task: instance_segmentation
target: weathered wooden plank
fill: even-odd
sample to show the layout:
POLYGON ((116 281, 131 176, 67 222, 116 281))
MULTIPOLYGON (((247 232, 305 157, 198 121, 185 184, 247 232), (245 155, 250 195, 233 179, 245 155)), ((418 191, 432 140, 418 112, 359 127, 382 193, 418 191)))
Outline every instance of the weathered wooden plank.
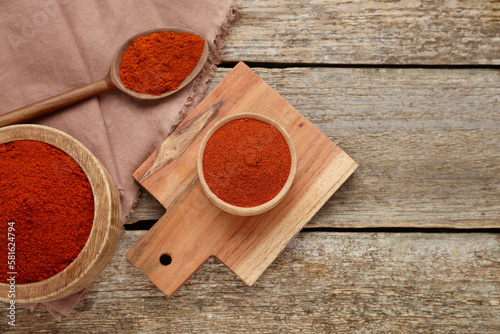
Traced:
MULTIPOLYGON (((270 69, 256 68, 257 73, 295 107, 336 143, 361 166, 309 223, 307 227, 432 227, 455 228, 500 228, 500 123, 500 71, 484 69, 364 69, 303 68, 270 69)), ((146 198, 140 201, 130 221, 158 218, 165 212, 154 200, 146 198)), ((208 91, 230 70, 218 69, 208 91)))
POLYGON ((225 49, 225 60, 230 61, 240 60, 250 62, 351 64, 500 64, 500 2, 487 0, 469 0, 448 2, 411 0, 393 1, 312 0, 308 1, 238 0, 241 18, 232 31, 225 49))
MULTIPOLYGON (((194 333, 312 333, 356 332, 363 333, 498 333, 500 329, 500 236, 492 234, 352 233, 300 233, 252 287, 247 286, 217 260, 210 260, 171 298, 166 297, 143 275, 125 259, 125 252, 143 236, 143 231, 126 231, 113 260, 100 276, 76 316, 56 322, 48 313, 37 311, 33 313, 18 308, 16 325, 18 331, 41 332, 80 333, 92 328, 97 332, 118 332, 122 333, 145 332, 194 333)), ((0 331, 7 331, 6 321, 0 321, 0 331)))
POLYGON ((137 202, 134 206, 132 211, 125 223, 130 224, 135 223, 139 221, 148 221, 153 220, 155 221, 161 218, 165 213, 165 208, 161 204, 142 188, 141 188, 137 202))

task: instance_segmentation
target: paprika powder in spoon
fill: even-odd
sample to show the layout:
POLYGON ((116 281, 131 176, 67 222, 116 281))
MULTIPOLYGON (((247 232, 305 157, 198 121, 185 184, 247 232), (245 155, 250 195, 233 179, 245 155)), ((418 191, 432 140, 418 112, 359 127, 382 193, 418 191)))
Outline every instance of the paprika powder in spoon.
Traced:
POLYGON ((115 89, 119 89, 123 92, 135 98, 149 100, 162 98, 173 94, 191 82, 203 68, 208 56, 208 43, 198 35, 186 29, 169 27, 149 30, 134 36, 121 46, 115 54, 108 74, 102 79, 84 86, 6 113, 0 116, 0 127, 22 122, 32 118, 41 116, 97 94, 115 89), (119 68, 124 54, 132 45, 132 49, 144 54, 144 57, 139 54, 132 52, 124 57, 122 69, 119 68), (164 47, 160 44, 167 42, 170 47, 164 47), (144 35, 151 37, 143 39, 144 35), (181 47, 174 43, 181 43, 181 47), (162 35, 163 31, 169 34, 162 35))
POLYGON ((133 43, 125 52, 121 58, 119 69, 119 73, 121 81, 127 88, 139 93, 145 94, 158 95, 164 92, 174 90, 178 88, 187 76, 191 73, 198 63, 204 48, 204 40, 198 36, 181 32, 179 33, 164 31, 135 39, 133 43))

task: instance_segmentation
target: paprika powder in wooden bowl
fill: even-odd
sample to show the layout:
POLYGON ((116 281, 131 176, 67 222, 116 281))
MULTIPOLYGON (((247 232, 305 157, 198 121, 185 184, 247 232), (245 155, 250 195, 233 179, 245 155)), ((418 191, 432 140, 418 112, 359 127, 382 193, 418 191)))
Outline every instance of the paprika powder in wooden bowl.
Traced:
POLYGON ((80 142, 61 131, 49 127, 37 125, 14 125, 0 129, 0 300, 8 302, 28 303, 43 302, 64 298, 81 290, 90 284, 108 263, 116 248, 121 232, 121 207, 118 192, 109 174, 95 156, 80 142))
POLYGON ((197 165, 200 182, 204 191, 209 199, 217 206, 223 210, 232 214, 242 216, 249 216, 261 214, 275 207, 285 196, 292 185, 296 170, 297 161, 296 152, 290 137, 283 127, 274 120, 260 114, 250 113, 239 113, 222 119, 210 129, 202 141, 198 154, 197 165))

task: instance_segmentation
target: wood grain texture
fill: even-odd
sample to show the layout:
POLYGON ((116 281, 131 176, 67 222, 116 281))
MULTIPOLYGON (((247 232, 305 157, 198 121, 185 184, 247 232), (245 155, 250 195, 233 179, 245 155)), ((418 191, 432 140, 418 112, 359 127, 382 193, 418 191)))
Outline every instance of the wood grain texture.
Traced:
POLYGON ((238 0, 241 19, 232 30, 225 48, 225 60, 253 62, 329 64, 500 64, 500 2, 487 0, 452 1, 448 2, 411 0, 393 1, 312 0, 308 1, 238 0))
MULTIPOLYGON (((312 219, 306 227, 430 227, 453 228, 500 228, 500 121, 500 71, 480 69, 368 69, 298 68, 274 69, 254 68, 256 72, 307 118, 351 156, 361 166, 312 219)), ((153 199, 144 195, 130 221, 159 219, 165 210, 153 199)), ((229 70, 219 68, 210 84, 209 92, 229 70)))
POLYGON ((358 166, 353 160, 249 68, 243 63, 239 63, 171 134, 154 154, 133 174, 141 185, 163 204, 168 211, 153 227, 127 254, 127 258, 166 294, 170 296, 211 256, 215 256, 225 264, 245 282, 251 286, 281 251, 354 171, 358 166), (297 162, 295 179, 288 193, 273 209, 259 215, 244 217, 229 214, 218 207, 204 194, 197 172, 197 159, 202 140, 219 121, 240 113, 262 114, 280 124, 290 137, 296 152, 297 162), (166 266, 160 259, 167 255, 171 260, 166 266))
MULTIPOLYGON (((144 333, 157 332, 180 333, 394 333, 498 333, 500 329, 500 235, 484 233, 467 234, 377 233, 346 233, 316 232, 299 234, 253 286, 249 288, 215 258, 204 264, 196 274, 171 298, 165 296, 138 270, 129 264, 124 255, 146 232, 127 231, 121 239, 118 250, 109 267, 104 270, 75 316, 57 322, 46 312, 37 311, 32 313, 21 308, 17 311, 16 331, 72 333, 87 332, 89 328, 98 333, 144 333)), ((7 321, 0 321, 0 332, 7 332, 7 321)))

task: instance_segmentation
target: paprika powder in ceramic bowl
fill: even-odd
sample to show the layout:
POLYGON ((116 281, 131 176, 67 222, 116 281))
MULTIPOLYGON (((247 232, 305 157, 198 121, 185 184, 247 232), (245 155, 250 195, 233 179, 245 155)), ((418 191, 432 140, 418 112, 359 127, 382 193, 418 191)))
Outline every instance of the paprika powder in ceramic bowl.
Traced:
POLYGON ((222 119, 210 129, 202 141, 198 154, 197 166, 200 182, 206 195, 216 206, 229 213, 241 216, 249 216, 261 214, 275 207, 285 196, 292 185, 295 176, 297 163, 296 152, 290 137, 283 127, 275 121, 263 115, 252 113, 240 113, 222 119))
POLYGON ((8 302, 14 300, 19 303, 45 302, 66 297, 81 290, 90 284, 108 263, 116 248, 121 231, 121 208, 118 192, 109 174, 94 155, 77 140, 61 131, 49 127, 37 125, 14 125, 0 129, 0 300, 8 302))

